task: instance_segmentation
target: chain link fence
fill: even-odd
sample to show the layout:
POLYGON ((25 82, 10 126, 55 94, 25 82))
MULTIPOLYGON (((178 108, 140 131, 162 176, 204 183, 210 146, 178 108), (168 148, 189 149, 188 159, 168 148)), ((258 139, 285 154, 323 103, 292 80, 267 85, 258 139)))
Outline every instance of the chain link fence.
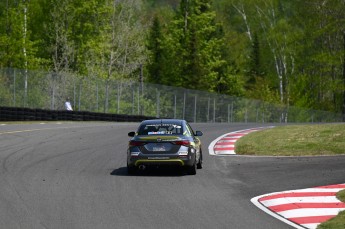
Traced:
POLYGON ((0 69, 0 107, 23 107, 39 109, 64 110, 64 104, 66 100, 70 100, 74 110, 79 111, 133 115, 140 115, 161 118, 172 118, 185 119, 191 122, 258 122, 262 123, 273 122, 288 122, 292 123, 305 122, 342 122, 342 114, 324 111, 313 110, 267 103, 266 102, 206 92, 152 84, 127 81, 102 80, 95 77, 81 77, 73 74, 38 71, 28 71, 16 69, 0 69))

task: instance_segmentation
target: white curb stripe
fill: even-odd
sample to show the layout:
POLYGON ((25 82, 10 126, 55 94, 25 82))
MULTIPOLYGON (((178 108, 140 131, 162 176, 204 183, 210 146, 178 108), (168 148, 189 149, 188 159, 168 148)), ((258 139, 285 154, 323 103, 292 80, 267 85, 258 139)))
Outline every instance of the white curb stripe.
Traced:
MULTIPOLYGON (((233 143, 237 141, 238 140, 220 140, 216 143, 233 143)), ((223 137, 223 139, 224 139, 224 138, 223 137)))
MULTIPOLYGON (((345 188, 311 188, 309 189, 305 189, 297 190, 293 193, 297 193, 312 192, 338 192, 344 189, 345 188)), ((286 192, 289 193, 291 192, 286 192)), ((283 191, 282 193, 284 193, 283 191)))
POLYGON ((315 224, 317 223, 313 224, 300 224, 306 228, 311 229, 316 229, 319 224, 315 224))
POLYGON ((319 216, 332 215, 338 215, 339 212, 343 210, 345 210, 345 208, 319 208, 315 209, 298 209, 285 211, 279 212, 280 215, 286 218, 305 217, 319 216))
POLYGON ((260 201, 262 204, 268 207, 270 207, 284 204, 297 203, 330 203, 339 202, 339 200, 334 196, 327 196, 325 197, 303 197, 305 198, 297 197, 291 197, 275 199, 272 200, 260 201))
POLYGON ((223 155, 236 155, 235 151, 233 150, 227 150, 217 151, 216 149, 215 154, 220 156, 223 155))
POLYGON ((218 150, 222 148, 229 148, 234 146, 232 145, 218 145, 216 144, 214 148, 216 150, 218 150))

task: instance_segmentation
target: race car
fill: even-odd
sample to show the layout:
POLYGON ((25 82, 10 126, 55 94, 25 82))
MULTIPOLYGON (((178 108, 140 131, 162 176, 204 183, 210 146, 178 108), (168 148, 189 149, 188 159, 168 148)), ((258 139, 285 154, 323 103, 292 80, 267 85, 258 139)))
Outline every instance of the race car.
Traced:
POLYGON ((129 132, 127 136, 132 137, 128 144, 127 155, 127 168, 128 174, 133 174, 140 170, 144 170, 149 166, 154 166, 158 167, 163 166, 174 166, 185 169, 189 175, 195 175, 197 170, 202 168, 202 151, 200 137, 204 134, 200 131, 193 131, 193 130, 187 121, 176 119, 155 119, 153 120, 146 120, 141 123, 136 132, 129 132))

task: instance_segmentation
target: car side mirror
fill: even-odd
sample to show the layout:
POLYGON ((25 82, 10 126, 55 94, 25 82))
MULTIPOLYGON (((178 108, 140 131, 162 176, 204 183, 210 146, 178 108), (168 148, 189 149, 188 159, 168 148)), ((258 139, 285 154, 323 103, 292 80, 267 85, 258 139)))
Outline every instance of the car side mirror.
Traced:
POLYGON ((201 131, 196 131, 195 134, 195 136, 203 136, 203 132, 201 131))
POLYGON ((128 135, 130 137, 134 137, 135 136, 135 132, 129 132, 128 135))

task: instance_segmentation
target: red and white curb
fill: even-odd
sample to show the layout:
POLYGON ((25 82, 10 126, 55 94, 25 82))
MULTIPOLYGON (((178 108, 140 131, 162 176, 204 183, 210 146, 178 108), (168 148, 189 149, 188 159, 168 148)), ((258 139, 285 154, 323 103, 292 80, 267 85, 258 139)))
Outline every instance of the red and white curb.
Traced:
POLYGON ((278 219, 298 229, 316 229, 318 225, 336 216, 341 211, 345 210, 345 203, 339 201, 336 197, 337 192, 345 189, 345 184, 340 184, 336 185, 324 186, 319 187, 296 190, 272 193, 259 196, 251 199, 252 203, 265 212, 278 219))
POLYGON ((235 155, 235 144, 238 139, 250 133, 268 128, 273 128, 273 126, 269 126, 271 127, 263 127, 247 129, 228 133, 221 136, 216 139, 210 144, 208 148, 210 156, 211 155, 223 156, 226 155, 235 155))

